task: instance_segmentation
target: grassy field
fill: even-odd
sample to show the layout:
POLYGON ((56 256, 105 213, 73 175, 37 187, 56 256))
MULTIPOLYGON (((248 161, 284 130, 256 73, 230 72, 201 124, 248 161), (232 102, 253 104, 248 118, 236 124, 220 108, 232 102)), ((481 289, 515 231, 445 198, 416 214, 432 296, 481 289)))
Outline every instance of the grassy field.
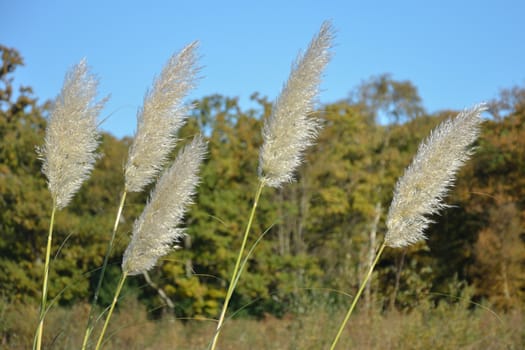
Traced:
MULTIPOLYGON (((424 303, 410 313, 390 312, 358 312, 352 318, 337 348, 346 349, 479 349, 489 350, 504 349, 523 349, 525 345, 524 310, 512 310, 506 313, 495 313, 491 309, 464 303, 449 304, 443 303, 435 307, 424 303)), ((248 349, 328 349, 345 311, 344 307, 334 312, 323 311, 322 306, 317 306, 301 314, 287 314, 281 319, 269 315, 261 320, 247 319, 233 319, 226 322, 218 347, 223 350, 248 349)), ((145 308, 137 301, 129 300, 122 303, 111 324, 105 349, 207 349, 215 329, 215 320, 178 320, 166 315, 158 320, 151 320, 145 308)), ((89 307, 87 305, 77 305, 71 308, 54 307, 47 318, 43 349, 80 349, 89 307)), ((2 303, 0 311, 1 349, 30 349, 38 317, 38 306, 2 303)))

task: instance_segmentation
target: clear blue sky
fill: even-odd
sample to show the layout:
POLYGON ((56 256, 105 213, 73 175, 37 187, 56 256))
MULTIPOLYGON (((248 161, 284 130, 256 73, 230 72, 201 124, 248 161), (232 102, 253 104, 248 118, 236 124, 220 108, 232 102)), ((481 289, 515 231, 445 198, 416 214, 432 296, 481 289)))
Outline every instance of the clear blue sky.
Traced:
POLYGON ((374 75, 390 72, 395 80, 411 80, 417 87, 428 112, 451 108, 459 109, 496 97, 500 90, 525 83, 525 0, 361 1, 288 1, 284 0, 248 1, 110 1, 53 1, 1 0, 0 43, 18 49, 25 59, 26 66, 17 71, 14 83, 32 86, 41 101, 55 97, 60 90, 66 70, 84 57, 99 77, 101 95, 111 94, 111 99, 103 113, 103 117, 111 115, 102 128, 119 137, 133 134, 136 124, 136 114, 145 92, 170 55, 192 41, 199 40, 203 78, 190 99, 217 93, 230 97, 239 96, 242 105, 248 106, 250 94, 257 91, 271 100, 275 99, 288 75, 291 64, 300 50, 305 48, 324 20, 331 19, 337 31, 335 55, 327 70, 322 85, 321 103, 330 103, 347 97, 349 92, 362 81, 374 75))

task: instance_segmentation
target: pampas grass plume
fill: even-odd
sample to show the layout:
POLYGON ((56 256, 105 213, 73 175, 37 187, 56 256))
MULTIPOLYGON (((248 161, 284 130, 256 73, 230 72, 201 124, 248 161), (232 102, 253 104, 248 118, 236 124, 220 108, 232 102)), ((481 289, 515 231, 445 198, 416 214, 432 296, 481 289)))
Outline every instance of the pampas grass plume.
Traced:
POLYGON ((305 149, 312 144, 320 128, 320 122, 312 116, 315 99, 317 95, 322 73, 330 58, 329 50, 332 45, 333 30, 329 22, 324 22, 319 32, 312 40, 305 54, 298 57, 292 68, 291 74, 275 104, 271 116, 265 120, 262 133, 263 141, 259 155, 258 175, 260 180, 243 238, 232 276, 210 349, 215 350, 216 348, 228 307, 242 270, 241 263, 258 202, 263 189, 266 185, 277 188, 286 182, 291 182, 293 178, 293 173, 302 160, 302 154, 305 149))
POLYGON ((196 84, 197 76, 199 69, 196 65, 198 42, 193 42, 187 46, 179 53, 171 57, 163 69, 160 75, 154 82, 152 90, 146 93, 143 106, 137 117, 137 130, 131 146, 127 163, 125 167, 125 182, 126 190, 132 192, 140 192, 144 187, 153 182, 155 178, 162 168, 169 154, 175 146, 177 140, 176 135, 179 128, 185 123, 186 114, 191 107, 183 105, 183 99, 196 84))
POLYGON ((469 159, 473 152, 472 145, 479 135, 482 121, 481 114, 486 108, 485 104, 480 104, 459 114, 456 118, 447 120, 440 124, 431 132, 429 137, 421 143, 413 160, 395 186, 393 199, 386 220, 387 231, 385 238, 368 270, 332 343, 330 350, 334 350, 356 305, 370 278, 374 269, 386 246, 395 248, 400 247, 405 247, 425 239, 424 231, 431 221, 428 216, 437 213, 447 205, 443 203, 443 198, 454 183, 455 176, 459 168, 469 159))
POLYGON ((312 144, 320 128, 320 121, 312 116, 315 100, 317 95, 322 73, 331 56, 329 50, 332 46, 333 30, 330 22, 324 22, 318 34, 313 39, 304 55, 300 55, 293 66, 290 76, 274 106, 272 115, 265 121, 263 129, 263 145, 260 150, 259 163, 259 178, 266 184, 272 187, 279 187, 284 183, 293 181, 293 172, 301 162, 304 150, 312 144))
POLYGON ((385 245, 392 247, 404 247, 425 239, 424 231, 431 221, 428 216, 438 212, 447 205, 443 203, 443 198, 454 183, 455 176, 459 168, 470 158, 472 151, 471 145, 478 137, 482 121, 481 113, 487 109, 484 103, 462 112, 454 119, 446 120, 433 130, 428 138, 420 144, 416 155, 404 174, 398 181, 395 187, 393 198, 386 221, 388 231, 385 237, 385 245))
POLYGON ((94 166, 97 156, 95 152, 99 143, 99 132, 97 128, 97 117, 107 99, 97 103, 93 103, 97 93, 98 79, 90 73, 85 59, 70 70, 66 75, 62 89, 56 101, 47 125, 44 145, 36 150, 43 161, 42 170, 48 181, 48 186, 53 198, 53 202, 57 209, 61 209, 67 206, 84 181, 88 178, 94 166))
POLYGON ((178 227, 183 218, 187 206, 192 203, 192 198, 199 180, 198 173, 199 167, 206 154, 207 143, 199 136, 181 151, 171 167, 161 176, 141 216, 135 221, 131 241, 124 254, 122 266, 123 272, 128 275, 135 275, 146 271, 152 268, 160 257, 164 256, 171 250, 173 243, 184 234, 182 229, 178 227))

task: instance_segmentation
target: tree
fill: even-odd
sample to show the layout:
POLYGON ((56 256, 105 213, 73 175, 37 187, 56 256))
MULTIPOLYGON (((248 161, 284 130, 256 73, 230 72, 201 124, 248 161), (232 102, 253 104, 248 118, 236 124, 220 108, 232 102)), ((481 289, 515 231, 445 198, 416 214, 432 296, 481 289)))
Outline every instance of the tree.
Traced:
POLYGON ((31 88, 22 86, 18 90, 18 96, 15 97, 12 75, 18 66, 23 65, 23 59, 16 50, 0 46, 1 56, 0 79, 3 85, 0 90, 0 194, 0 222, 2 234, 0 238, 0 264, 6 267, 0 279, 8 299, 25 299, 36 296, 39 292, 38 276, 41 272, 43 251, 39 248, 44 247, 48 221, 46 212, 49 212, 49 196, 46 191, 44 178, 34 175, 40 173, 40 166, 34 151, 35 144, 40 143, 45 125, 42 108, 37 105, 37 100, 33 97, 31 88))

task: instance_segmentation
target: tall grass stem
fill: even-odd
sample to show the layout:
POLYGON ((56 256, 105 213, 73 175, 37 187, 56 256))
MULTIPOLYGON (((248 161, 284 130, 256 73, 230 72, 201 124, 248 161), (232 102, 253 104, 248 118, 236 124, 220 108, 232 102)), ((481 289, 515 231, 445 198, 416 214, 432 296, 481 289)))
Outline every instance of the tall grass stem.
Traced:
POLYGON ((265 185, 265 181, 260 181, 256 194, 254 198, 254 201, 249 218, 244 234, 243 240, 239 252, 230 283, 219 319, 214 337, 212 343, 211 350, 215 350, 217 343, 225 317, 228 306, 238 281, 238 276, 240 272, 240 268, 242 259, 251 227, 254 219, 256 210, 260 196, 265 185))
POLYGON ((99 350, 101 346, 103 338, 108 326, 111 317, 120 295, 122 289, 124 284, 127 277, 127 273, 123 272, 119 281, 118 284, 113 300, 103 327, 98 339, 95 349, 95 350, 99 350))
POLYGON ((45 263, 44 268, 44 275, 42 291, 41 308, 40 307, 39 323, 36 336, 36 341, 33 348, 39 350, 41 349, 42 338, 44 321, 46 310, 48 287, 49 265, 50 261, 50 253, 52 245, 52 240, 54 220, 57 207, 54 203, 53 208, 51 214, 49 230, 46 251, 45 263))
POLYGON ((331 345, 330 350, 334 350, 341 336, 352 313, 370 278, 376 265, 380 258, 387 244, 383 243, 379 249, 373 262, 370 267, 368 272, 360 286, 360 287, 357 293, 354 297, 353 301, 344 319, 334 340, 331 345))
POLYGON ((117 213, 110 240, 109 240, 106 252, 100 272, 100 274, 94 294, 91 306, 85 333, 82 346, 82 350, 86 349, 89 338, 94 327, 93 322, 94 313, 98 300, 99 295, 102 285, 105 273, 108 263, 113 247, 114 241, 122 213, 126 198, 127 192, 128 191, 124 190, 121 197, 120 202, 117 213))

